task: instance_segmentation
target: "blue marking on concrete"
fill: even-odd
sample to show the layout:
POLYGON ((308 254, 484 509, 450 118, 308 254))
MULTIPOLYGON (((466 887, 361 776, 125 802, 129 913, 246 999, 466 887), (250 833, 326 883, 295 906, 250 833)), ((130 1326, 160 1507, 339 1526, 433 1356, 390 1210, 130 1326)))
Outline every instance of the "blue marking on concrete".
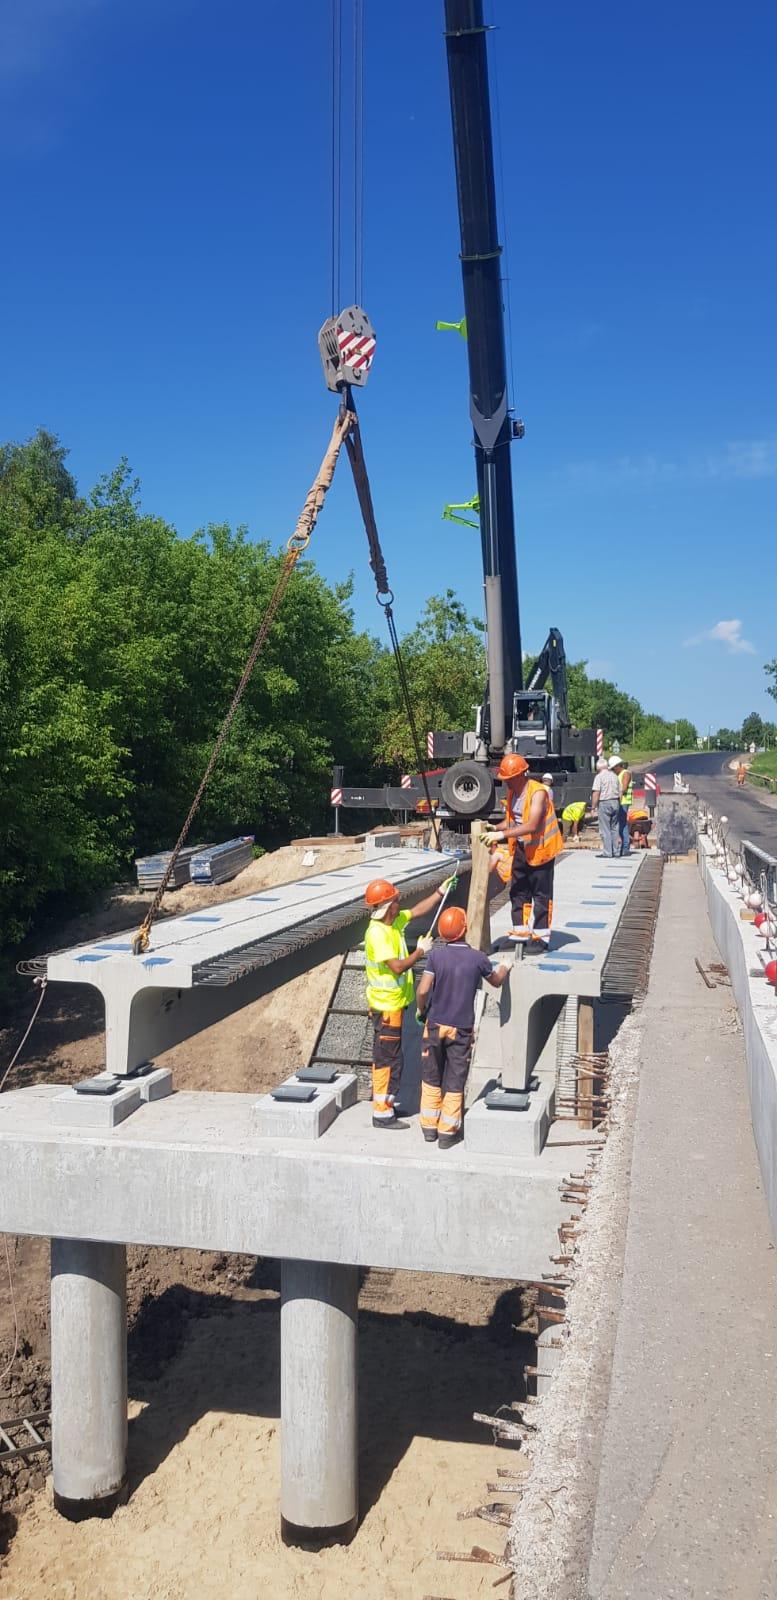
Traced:
POLYGON ((571 960, 580 961, 593 961, 595 957, 593 952, 586 952, 572 951, 565 948, 562 953, 565 961, 571 960))
POLYGON ((580 921, 577 920, 566 922, 565 927, 571 929, 602 929, 607 927, 607 923, 603 921, 580 921))
POLYGON ((170 964, 172 958, 167 958, 159 956, 153 956, 146 959, 142 962, 142 966, 149 968, 165 964, 170 964))
POLYGON ((614 900, 600 900, 584 899, 580 901, 583 906, 604 907, 614 906, 618 903, 614 900))
POLYGON ((221 916, 215 916, 200 914, 193 914, 181 919, 186 922, 191 922, 217 924, 222 920, 221 916))
POLYGON ((567 964, 548 962, 538 962, 538 966, 540 970, 544 970, 558 972, 562 972, 571 970, 567 964))
POLYGON ((96 949, 112 952, 123 952, 130 951, 132 947, 129 942, 123 943, 114 943, 105 941, 96 943, 96 949))
POLYGON ((246 898, 252 902, 265 903, 277 903, 281 897, 277 896, 256 895, 252 895, 246 898))
POLYGON ((106 955, 93 952, 91 953, 86 953, 76 957, 76 961, 79 963, 95 963, 106 959, 106 955))

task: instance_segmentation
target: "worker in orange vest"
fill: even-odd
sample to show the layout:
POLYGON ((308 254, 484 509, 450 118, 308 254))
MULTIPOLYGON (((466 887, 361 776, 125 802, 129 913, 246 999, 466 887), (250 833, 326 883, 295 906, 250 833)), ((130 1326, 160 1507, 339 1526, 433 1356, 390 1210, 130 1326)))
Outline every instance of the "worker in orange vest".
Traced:
POLYGON ((545 786, 530 777, 528 763, 522 755, 510 753, 503 757, 496 775, 507 782, 504 828, 485 831, 481 836, 484 843, 497 847, 495 854, 496 871, 508 882, 508 865, 513 924, 509 937, 517 942, 528 940, 532 951, 542 952, 548 949, 552 917, 554 866, 555 857, 563 850, 563 840, 552 801, 545 786), (529 929, 533 910, 533 928, 529 929))

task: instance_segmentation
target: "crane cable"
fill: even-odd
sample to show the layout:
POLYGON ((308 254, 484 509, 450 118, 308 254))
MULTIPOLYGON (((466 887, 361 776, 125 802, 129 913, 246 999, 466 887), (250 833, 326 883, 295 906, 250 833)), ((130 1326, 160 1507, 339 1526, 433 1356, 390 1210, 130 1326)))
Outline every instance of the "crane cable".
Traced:
POLYGON ((340 309, 341 239, 342 104, 342 17, 341 0, 332 0, 331 23, 331 81, 332 85, 331 116, 330 182, 331 186, 331 316, 336 316, 340 309))
POLYGON ((331 245, 330 278, 331 316, 336 316, 342 308, 340 297, 343 276, 352 289, 352 301, 361 305, 363 286, 364 175, 364 19, 363 0, 352 0, 351 56, 347 61, 344 47, 343 0, 331 0, 330 50, 331 54, 330 198, 331 202, 331 245), (350 243, 344 252, 342 243, 350 222, 350 243), (344 181, 350 155, 350 176, 344 181), (348 151, 348 136, 352 146, 348 151))
MULTIPOLYGON (((376 583, 376 598, 385 614, 403 702, 430 819, 435 847, 439 848, 439 824, 435 818, 408 678, 397 631, 393 608, 394 597, 390 587, 378 531, 357 416, 349 387, 343 384, 341 391, 343 408, 341 415, 350 415, 351 423, 345 441, 370 552, 370 563, 376 583)), ((363 289, 364 171, 364 23, 363 0, 352 0, 352 60, 351 65, 353 102, 352 141, 352 193, 349 197, 352 209, 353 291, 354 304, 361 305, 363 289)), ((332 272, 333 316, 339 312, 335 287, 339 296, 340 270, 340 235, 342 210, 342 111, 343 91, 342 0, 332 0, 332 128, 331 151, 332 249, 332 272)))
POLYGON ((143 954, 148 948, 151 930, 165 892, 172 877, 179 854, 185 843, 212 773, 229 733, 231 726, 299 559, 307 549, 327 492, 331 485, 340 451, 355 420, 349 409, 345 408, 339 414, 318 473, 307 495, 294 532, 288 540, 280 572, 269 599, 259 628, 228 710, 221 725, 201 780, 159 886, 143 921, 131 941, 134 955, 143 954))
POLYGON ((371 568, 376 581, 376 600, 385 613, 391 646, 396 664, 400 687, 429 815, 435 849, 440 850, 439 824, 434 814, 431 794, 428 782, 406 669, 397 631, 393 608, 394 596, 390 586, 375 516, 370 485, 362 445, 358 418, 348 393, 345 414, 350 415, 351 423, 345 442, 369 547, 371 568))

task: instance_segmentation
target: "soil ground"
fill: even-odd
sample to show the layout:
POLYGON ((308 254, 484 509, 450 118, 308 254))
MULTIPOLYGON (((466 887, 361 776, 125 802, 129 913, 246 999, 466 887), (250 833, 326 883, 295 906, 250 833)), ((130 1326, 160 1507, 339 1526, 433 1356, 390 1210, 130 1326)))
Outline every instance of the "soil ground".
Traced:
MULTIPOLYGON (((346 1596, 478 1596, 494 1583, 494 1567, 436 1563, 435 1549, 467 1550, 475 1543, 501 1553, 503 1530, 478 1520, 459 1522, 458 1514, 494 1498, 485 1485, 519 1456, 495 1446, 471 1413, 492 1411, 522 1394, 522 1365, 532 1358, 531 1300, 499 1283, 404 1273, 367 1273, 361 1294, 362 1520, 353 1544, 312 1555, 283 1548, 278 1536, 278 1264, 241 1257, 135 1247, 128 1250, 131 1498, 109 1523, 66 1524, 51 1509, 46 1457, 0 1468, 0 1542, 5 1600, 180 1600, 220 1593, 227 1583, 231 1600, 253 1600, 260 1584, 279 1597, 333 1600, 346 1596)), ((261 1092, 299 1064, 311 1049, 337 973, 338 961, 326 963, 167 1054, 177 1088, 261 1092)), ((8 1088, 46 1080, 69 1083, 103 1066, 102 1016, 88 989, 55 985, 48 989, 42 1013, 8 1088)), ((19 1325, 19 1353, 0 1394, 0 1415, 7 1417, 49 1406, 48 1243, 26 1238, 10 1241, 19 1325)), ((165 911, 190 910, 361 859, 359 845, 323 846, 306 868, 303 847, 289 847, 257 860, 231 884, 212 889, 189 886, 166 897, 165 911)), ((102 910, 61 929, 55 943, 65 946, 139 923, 149 896, 116 894, 102 910)), ((0 1293, 0 1369, 14 1348, 13 1313, 8 1292, 0 1293)), ((11 1058, 30 1008, 0 1034, 0 1064, 11 1058)))

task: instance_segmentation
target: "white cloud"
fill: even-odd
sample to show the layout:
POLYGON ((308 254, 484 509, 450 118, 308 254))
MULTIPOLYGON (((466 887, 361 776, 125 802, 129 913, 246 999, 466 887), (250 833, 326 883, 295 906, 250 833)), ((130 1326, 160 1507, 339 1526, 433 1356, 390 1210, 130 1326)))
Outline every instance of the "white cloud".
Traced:
POLYGON ((711 628, 685 641, 685 646, 693 646, 707 641, 720 642, 731 653, 739 653, 756 654, 755 645, 741 635, 742 623, 740 619, 720 620, 711 628))
POLYGON ((726 444, 718 455, 707 457, 706 474, 710 478, 734 479, 758 479, 774 476, 777 471, 777 436, 765 438, 730 442, 726 444))
POLYGON ((591 459, 568 463, 557 476, 579 489, 604 490, 630 486, 650 488, 672 483, 712 481, 729 482, 770 478, 777 475, 777 434, 760 438, 725 442, 703 455, 689 455, 674 459, 647 453, 637 456, 622 456, 607 460, 591 459))

